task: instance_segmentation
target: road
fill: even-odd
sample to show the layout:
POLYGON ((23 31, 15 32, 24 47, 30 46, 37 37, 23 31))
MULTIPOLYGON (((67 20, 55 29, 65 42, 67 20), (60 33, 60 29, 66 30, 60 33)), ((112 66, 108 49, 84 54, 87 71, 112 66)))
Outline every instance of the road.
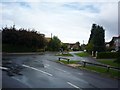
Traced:
POLYGON ((5 71, 3 71, 3 88, 40 88, 77 88, 81 90, 85 88, 118 88, 118 80, 117 80, 103 76, 100 75, 95 73, 90 72, 83 70, 77 69, 54 62, 58 60, 58 56, 54 56, 55 53, 45 53, 45 55, 11 55, 3 56, 4 60, 10 60, 13 62, 17 63, 25 68, 21 70, 21 73, 24 75, 16 75, 11 77, 7 75, 5 71))
POLYGON ((83 60, 88 62, 97 63, 98 63, 95 59, 90 56, 88 57, 80 57, 74 54, 76 53, 80 53, 84 51, 77 51, 73 52, 68 52, 74 56, 72 57, 67 56, 69 57, 65 56, 63 56, 69 58, 71 60, 77 60, 82 61, 83 60))

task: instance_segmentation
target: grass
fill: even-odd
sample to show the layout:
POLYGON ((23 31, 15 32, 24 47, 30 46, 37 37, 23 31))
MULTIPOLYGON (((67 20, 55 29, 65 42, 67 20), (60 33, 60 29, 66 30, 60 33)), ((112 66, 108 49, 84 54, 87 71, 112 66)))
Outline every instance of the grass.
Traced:
POLYGON ((87 65, 88 66, 82 67, 79 68, 87 69, 88 70, 97 72, 102 74, 107 75, 111 77, 118 78, 120 78, 120 71, 118 71, 110 69, 108 73, 107 70, 107 68, 99 67, 95 66, 91 66, 87 65))
MULTIPOLYGON (((100 74, 109 76, 115 78, 120 78, 120 70, 119 72, 116 70, 109 69, 109 72, 107 72, 107 68, 105 68, 97 66, 86 65, 85 67, 81 66, 78 67, 81 69, 85 69, 91 71, 100 73, 100 74)), ((77 64, 79 62, 81 61, 76 60, 78 61, 73 61, 72 59, 69 63, 70 64, 77 64)), ((61 62, 65 64, 69 64, 68 63, 68 62, 64 60, 61 60, 56 62, 61 62)))
POLYGON ((68 53, 66 54, 58 54, 55 56, 74 56, 72 54, 68 53))
POLYGON ((114 60, 116 59, 97 59, 97 61, 101 63, 106 64, 113 66, 118 67, 120 66, 120 63, 115 63, 114 60))
MULTIPOLYGON (((69 64, 77 64, 79 62, 81 61, 76 60, 78 61, 71 60, 70 59, 69 64)), ((56 62, 61 62, 65 64, 68 64, 68 62, 64 60, 61 60, 56 62)))
POLYGON ((88 57, 90 55, 86 52, 82 52, 80 53, 76 53, 77 56, 84 57, 88 57))

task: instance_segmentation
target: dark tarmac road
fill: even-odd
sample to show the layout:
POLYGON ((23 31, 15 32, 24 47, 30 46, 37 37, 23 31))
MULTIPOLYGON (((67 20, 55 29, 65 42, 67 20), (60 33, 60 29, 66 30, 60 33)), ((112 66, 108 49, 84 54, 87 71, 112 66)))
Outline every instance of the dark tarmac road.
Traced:
MULTIPOLYGON (((7 75, 5 71, 3 71, 2 76, 3 74, 2 80, 3 88, 77 88, 81 90, 85 88, 118 88, 118 80, 114 79, 99 75, 99 74, 94 73, 78 69, 77 69, 70 67, 54 62, 58 60, 58 56, 54 56, 54 53, 50 53, 48 52, 43 55, 11 55, 3 56, 3 60, 11 60, 11 61, 16 63, 24 67, 21 71, 21 73, 24 75, 15 75, 11 77, 7 75)), ((77 58, 78 60, 78 57, 74 57, 77 58)))

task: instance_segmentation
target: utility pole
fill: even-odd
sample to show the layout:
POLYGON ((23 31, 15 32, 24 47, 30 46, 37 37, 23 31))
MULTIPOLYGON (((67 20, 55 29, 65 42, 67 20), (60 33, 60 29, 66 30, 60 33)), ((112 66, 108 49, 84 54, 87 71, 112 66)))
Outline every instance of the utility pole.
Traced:
POLYGON ((52 38, 52 32, 51 34, 51 40, 52 38))
POLYGON ((84 45, 84 41, 83 39, 83 43, 84 45))
POLYGON ((15 29, 15 22, 13 22, 13 29, 15 29))

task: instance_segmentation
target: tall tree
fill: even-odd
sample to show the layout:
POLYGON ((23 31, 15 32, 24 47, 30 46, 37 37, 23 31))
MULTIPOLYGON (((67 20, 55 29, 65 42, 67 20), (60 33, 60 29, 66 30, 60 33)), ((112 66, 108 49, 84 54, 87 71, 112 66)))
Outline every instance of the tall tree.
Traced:
POLYGON ((99 52, 105 51, 105 39, 104 38, 105 38, 105 31, 102 26, 96 25, 96 24, 93 24, 91 29, 91 34, 90 34, 90 37, 88 42, 89 51, 98 51, 99 52), (91 45, 92 45, 92 46, 91 45), (91 46, 91 47, 90 47, 91 46))

